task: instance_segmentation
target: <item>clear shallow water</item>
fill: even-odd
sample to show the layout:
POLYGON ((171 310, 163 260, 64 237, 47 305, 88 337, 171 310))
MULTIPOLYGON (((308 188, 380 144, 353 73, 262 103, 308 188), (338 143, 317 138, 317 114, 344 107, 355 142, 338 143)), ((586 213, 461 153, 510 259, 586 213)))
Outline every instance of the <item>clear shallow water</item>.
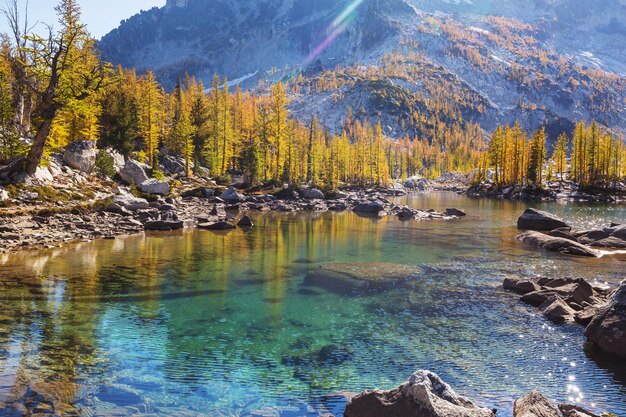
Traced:
MULTIPOLYGON (((256 225, 248 234, 239 230, 226 234, 198 231, 95 242, 52 251, 0 257, 0 415, 10 415, 2 407, 28 390, 48 391, 83 410, 83 415, 131 414, 238 416, 265 410, 263 415, 304 416, 328 410, 340 415, 345 403, 339 392, 395 387, 417 369, 432 369, 459 391, 482 404, 499 409, 498 416, 510 417, 514 399, 535 388, 557 401, 579 401, 596 410, 626 415, 626 372, 617 359, 603 360, 584 348, 583 328, 573 325, 553 325, 499 287, 505 275, 581 276, 616 283, 626 275, 626 255, 593 260, 565 257, 524 248, 515 239, 515 221, 527 204, 469 199, 449 193, 401 198, 398 202, 420 208, 466 208, 468 219, 444 222, 401 222, 394 218, 372 220, 351 214, 252 214, 256 225), (303 286, 304 277, 326 263, 364 263, 355 273, 367 273, 380 263, 410 266, 410 277, 375 294, 354 294, 348 287, 327 289, 303 286)), ((626 219, 625 207, 541 204, 533 206, 557 213, 583 229, 626 219)))

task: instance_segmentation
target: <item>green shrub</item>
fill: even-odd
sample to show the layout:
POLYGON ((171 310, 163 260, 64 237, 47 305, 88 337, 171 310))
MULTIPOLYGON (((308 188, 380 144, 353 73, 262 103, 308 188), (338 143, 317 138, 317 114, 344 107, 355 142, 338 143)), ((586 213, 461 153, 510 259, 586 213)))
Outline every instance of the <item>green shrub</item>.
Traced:
POLYGON ((114 160, 112 156, 108 154, 105 150, 100 150, 96 157, 96 162, 95 167, 96 173, 100 174, 106 177, 112 178, 116 175, 116 171, 114 165, 114 160))
POLYGON ((166 178, 164 172, 157 168, 154 168, 152 172, 152 177, 160 181, 164 181, 166 178))
POLYGON ((228 186, 232 184, 232 178, 228 173, 224 173, 219 175, 214 179, 217 184, 220 185, 224 186, 228 186))

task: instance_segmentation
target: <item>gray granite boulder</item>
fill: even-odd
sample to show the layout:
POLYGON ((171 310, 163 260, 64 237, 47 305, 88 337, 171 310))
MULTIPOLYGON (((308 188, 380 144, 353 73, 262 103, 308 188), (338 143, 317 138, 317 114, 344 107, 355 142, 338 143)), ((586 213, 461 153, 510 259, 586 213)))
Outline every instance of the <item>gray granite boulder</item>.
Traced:
POLYGON ((569 227, 563 220, 553 214, 531 208, 529 208, 520 216, 517 222, 517 226, 519 229, 539 231, 549 231, 561 228, 569 227))
POLYGON ((537 391, 534 391, 515 401, 514 406, 514 417, 562 417, 560 413, 550 402, 550 401, 537 391))
POLYGON ((87 140, 77 140, 66 146, 63 158, 65 163, 72 168, 85 173, 90 173, 94 170, 96 161, 97 151, 95 141, 87 140))
POLYGON ((124 166, 120 171, 119 174, 123 181, 128 184, 134 184, 138 185, 143 183, 149 179, 149 178, 145 170, 146 166, 142 164, 137 161, 129 159, 126 162, 124 166))
POLYGON ((470 400, 455 393, 453 389, 435 374, 429 371, 423 370, 416 372, 403 384, 399 387, 388 391, 376 390, 366 391, 352 398, 349 402, 344 413, 344 417, 495 417, 495 412, 487 408, 479 407, 470 400))
POLYGON ((148 194, 159 195, 167 195, 170 191, 170 186, 168 182, 155 179, 156 178, 151 178, 139 184, 138 187, 141 191, 148 194))
POLYGON ((586 328, 585 333, 588 339, 605 352, 621 356, 626 358, 626 280, 624 280, 616 291, 611 296, 606 304, 597 313, 586 328))
POLYGON ((580 243, 568 239, 551 236, 535 231, 528 231, 517 236, 517 239, 526 244, 530 245, 550 251, 560 252, 564 254, 591 257, 598 257, 600 253, 580 243))

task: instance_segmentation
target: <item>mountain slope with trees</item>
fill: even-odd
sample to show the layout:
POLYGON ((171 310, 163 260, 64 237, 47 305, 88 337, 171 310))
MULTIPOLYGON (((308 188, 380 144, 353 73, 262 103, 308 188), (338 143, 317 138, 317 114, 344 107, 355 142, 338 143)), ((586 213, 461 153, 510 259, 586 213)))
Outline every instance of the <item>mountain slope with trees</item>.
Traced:
POLYGON ((424 129, 414 120, 430 116, 423 106, 445 108, 491 133, 497 124, 519 121, 524 129, 535 130, 545 126, 551 143, 563 132, 571 133, 578 119, 589 123, 593 120, 616 131, 626 131, 626 80, 620 73, 623 51, 615 46, 624 40, 622 32, 608 29, 626 23, 626 11, 621 1, 613 5, 611 18, 604 18, 602 1, 584 2, 588 17, 573 12, 576 7, 546 0, 538 0, 526 8, 510 0, 501 4, 485 0, 471 4, 440 1, 396 0, 382 2, 377 0, 318 2, 310 0, 268 1, 251 3, 233 0, 189 0, 185 2, 170 1, 166 7, 145 12, 128 20, 100 41, 105 58, 140 71, 151 69, 169 90, 187 73, 208 84, 216 72, 247 89, 256 89, 260 83, 272 83, 280 80, 289 85, 290 97, 294 99, 290 108, 300 117, 314 115, 335 133, 339 133, 348 108, 362 121, 382 122, 384 134, 394 138, 421 133, 424 129), (399 97, 407 106, 399 113, 395 105, 399 97), (582 39, 578 48, 570 39, 582 39), (372 90, 379 99, 368 99, 372 90))

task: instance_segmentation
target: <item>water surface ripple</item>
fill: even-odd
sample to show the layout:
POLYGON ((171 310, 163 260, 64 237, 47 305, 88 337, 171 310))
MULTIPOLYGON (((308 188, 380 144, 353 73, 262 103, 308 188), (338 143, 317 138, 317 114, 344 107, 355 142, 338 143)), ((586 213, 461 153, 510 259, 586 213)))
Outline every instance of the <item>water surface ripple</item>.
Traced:
MULTIPOLYGON (((457 390, 484 405, 499 409, 498 416, 511 417, 513 399, 537 388, 557 402, 579 402, 592 409, 626 415, 626 372, 617 359, 602 359, 584 346, 583 328, 571 324, 554 325, 501 289, 504 276, 577 276, 616 283, 625 276, 625 256, 588 260, 538 252, 522 247, 515 239, 515 220, 527 205, 520 203, 468 199, 451 193, 404 197, 398 202, 420 208, 460 207, 469 211, 468 219, 444 222, 401 222, 394 218, 374 220, 351 214, 252 214, 256 226, 248 233, 238 230, 226 235, 200 231, 152 235, 83 244, 57 250, 3 256, 0 261, 0 415, 6 415, 33 392, 53 392, 59 401, 73 404, 83 416, 150 414, 166 416, 241 416, 250 415, 315 416, 327 410, 340 416, 346 400, 342 393, 377 387, 392 388, 406 379, 414 370, 426 368, 436 372, 457 390), (355 274, 374 275, 375 268, 398 269, 401 278, 369 292, 342 285, 325 286, 305 285, 305 277, 323 266, 348 264, 355 274)), ((557 213, 583 229, 626 219, 624 207, 541 204, 534 206, 557 213)))

